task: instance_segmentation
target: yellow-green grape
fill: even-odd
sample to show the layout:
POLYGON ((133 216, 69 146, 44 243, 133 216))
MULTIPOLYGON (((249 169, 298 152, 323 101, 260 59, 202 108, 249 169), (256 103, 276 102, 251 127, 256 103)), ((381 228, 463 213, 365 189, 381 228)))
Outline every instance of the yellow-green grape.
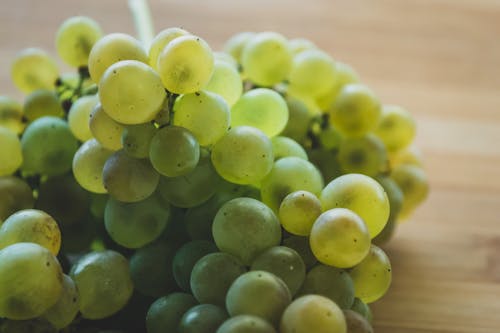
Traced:
POLYGON ((291 193, 296 191, 303 190, 310 192, 316 195, 320 195, 324 183, 321 175, 318 169, 310 162, 300 158, 291 156, 279 159, 275 162, 271 172, 261 181, 261 191, 262 201, 272 209, 277 212, 281 203, 286 196, 291 193))
POLYGON ((190 131, 198 141, 200 145, 205 147, 214 145, 219 139, 225 135, 229 128, 230 124, 230 113, 228 105, 224 99, 218 94, 207 91, 201 91, 199 92, 182 95, 176 100, 174 107, 174 113, 173 124, 177 126, 183 127, 190 131))
POLYGON ((224 51, 231 55, 238 63, 241 63, 241 56, 245 45, 257 34, 253 32, 241 32, 234 35, 225 42, 224 47, 224 51))
POLYGON ((0 126, 6 127, 14 132, 14 133, 19 134, 23 131, 25 125, 23 121, 23 112, 21 104, 13 99, 7 96, 0 96, 0 126))
POLYGON ((101 37, 103 33, 97 22, 90 18, 82 16, 75 16, 77 17, 72 17, 63 22, 56 35, 56 48, 61 59, 71 66, 75 67, 86 66, 88 62, 90 52, 93 46, 101 37))
POLYGON ((56 94, 53 90, 40 89, 34 91, 27 96, 23 106, 23 110, 25 118, 30 122, 35 120, 44 116, 48 116, 61 117, 64 115, 64 111, 58 98, 56 94))
POLYGON ((79 140, 83 142, 88 140, 92 138, 92 133, 90 130, 89 123, 90 115, 96 105, 99 101, 97 95, 90 96, 83 96, 73 103, 69 111, 68 116, 68 124, 74 136, 79 140))
POLYGON ((398 106, 386 105, 382 107, 382 112, 379 123, 375 131, 375 133, 384 143, 389 151, 393 152, 402 150, 411 144, 415 136, 416 128, 414 119, 408 111, 398 106))
POLYGON ((332 88, 335 82, 335 64, 333 59, 323 51, 314 49, 306 50, 294 56, 293 61, 292 68, 288 78, 289 82, 288 90, 293 90, 300 94, 315 97, 320 96, 332 88))
POLYGON ((54 305, 58 300, 63 288, 62 283, 62 271, 58 261, 54 255, 47 249, 35 243, 17 243, 0 250, 0 317, 17 320, 24 320, 38 317, 54 305))
POLYGON ((360 81, 358 75, 352 67, 344 63, 336 61, 335 64, 335 81, 333 86, 325 93, 317 97, 316 96, 316 101, 321 110, 327 111, 331 110, 332 107, 339 94, 344 86, 351 83, 356 83, 360 81))
POLYGON ((228 315, 224 308, 211 304, 199 304, 188 310, 182 317, 177 331, 181 333, 193 333, 197 332, 202 333, 213 333, 228 317, 228 315))
POLYGON ((214 64, 214 71, 210 79, 204 89, 215 93, 221 96, 227 103, 230 107, 233 106, 240 97, 243 91, 243 85, 241 77, 235 66, 226 61, 216 60, 214 64))
POLYGON ((149 153, 150 145, 152 139, 158 130, 153 123, 150 122, 142 124, 132 125, 125 126, 121 139, 124 151, 131 156, 137 158, 145 158, 149 157, 149 153))
POLYGON ((123 148, 121 139, 124 131, 124 126, 121 124, 115 121, 110 117, 107 114, 103 109, 101 104, 99 102, 93 110, 90 115, 89 123, 89 127, 93 136, 104 148, 109 149, 115 151, 123 148))
POLYGON ((389 201, 386 193, 381 185, 371 177, 360 174, 346 174, 335 179, 325 186, 320 197, 324 212, 333 208, 346 208, 351 210, 362 218, 368 229, 371 238, 373 238, 381 232, 387 222, 390 211, 389 201))
POLYGON ((346 320, 348 332, 351 333, 374 333, 373 329, 367 319, 360 314, 354 311, 350 310, 343 310, 344 315, 346 320))
POLYGON ((273 149, 274 159, 277 160, 281 158, 286 157, 293 156, 301 158, 305 160, 309 160, 307 154, 303 147, 297 142, 292 139, 285 136, 276 136, 271 138, 271 141, 273 149))
POLYGON ((347 333, 346 322, 342 310, 332 301, 324 296, 316 295, 307 295, 295 299, 285 310, 281 318, 280 329, 281 333, 347 333))
POLYGON ((139 61, 133 60, 124 60, 111 65, 104 73, 101 78, 99 84, 99 97, 104 111, 114 120, 123 124, 138 124, 153 120, 162 107, 166 94, 158 74, 149 66, 139 61))
POLYGON ((355 213, 349 209, 341 208, 335 208, 326 211, 317 218, 312 227, 310 235, 310 242, 311 250, 319 261, 327 265, 343 268, 349 268, 359 263, 368 253, 370 246, 370 235, 367 227, 362 219, 355 213))
POLYGON ((16 133, 5 127, 0 126, 0 147, 2 147, 0 154, 0 176, 4 176, 13 174, 21 165, 23 162, 23 156, 21 143, 16 133))
POLYGON ((191 294, 176 292, 159 298, 150 305, 146 317, 146 322, 147 332, 150 333, 176 332, 179 323, 184 313, 197 304, 196 300, 191 294))
POLYGON ((228 319, 217 329, 216 333, 276 333, 275 328, 268 322, 262 318, 254 315, 242 314, 244 315, 240 315, 234 316, 228 319))
POLYGON ((30 93, 38 89, 53 89, 59 74, 59 71, 55 62, 45 51, 37 48, 29 48, 20 52, 16 57, 11 68, 11 77, 16 87, 25 93, 30 93))
POLYGON ((0 227, 0 249, 4 248, 12 244, 24 242, 35 243, 48 249, 54 255, 58 254, 61 244, 61 233, 57 223, 51 216, 41 210, 31 209, 27 209, 19 211, 8 217, 0 227))
POLYGON ((329 125, 324 129, 322 129, 318 136, 319 141, 321 145, 324 149, 331 150, 337 150, 341 144, 342 140, 343 139, 341 134, 333 126, 329 125))
POLYGON ((0 201, 0 225, 7 217, 16 212, 23 209, 34 208, 34 201, 33 192, 30 186, 21 178, 13 176, 4 176, 0 178, 0 198, 3 198, 0 201))
POLYGON ((70 275, 73 279, 80 294, 80 311, 83 317, 89 319, 99 319, 107 317, 117 312, 125 306, 133 292, 133 285, 129 271, 129 265, 127 259, 117 252, 109 250, 98 252, 91 252, 82 257, 71 269, 70 275))
POLYGON ((322 148, 311 149, 308 153, 310 161, 312 161, 320 171, 324 179, 325 183, 328 183, 339 176, 343 174, 340 164, 338 160, 338 153, 334 150, 329 150, 322 148))
POLYGON ((403 201, 399 217, 403 219, 409 217, 413 210, 425 200, 429 191, 429 180, 424 170, 420 167, 408 164, 402 164, 393 169, 390 176, 394 179, 403 193, 403 201))
POLYGON ((61 294, 56 304, 50 308, 43 314, 43 318, 50 322, 56 329, 62 329, 68 326, 72 323, 79 311, 79 294, 75 284, 70 276, 63 274, 62 286, 63 286, 61 294))
POLYGON ((309 129, 309 126, 312 119, 312 116, 304 102, 296 98, 288 97, 286 101, 289 112, 289 116, 288 121, 284 129, 280 134, 281 135, 288 137, 298 142, 302 142, 306 136, 309 129))
POLYGON ((114 152, 105 148, 95 139, 90 139, 81 145, 73 157, 72 168, 75 179, 85 190, 95 193, 106 193, 107 191, 104 186, 102 174, 104 166, 107 160, 114 152))
POLYGON ((222 62, 227 64, 231 66, 238 71, 238 63, 234 57, 230 54, 226 52, 215 51, 214 54, 214 58, 216 62, 222 62))
POLYGON ((330 117, 330 123, 336 127, 341 133, 350 136, 359 136, 364 134, 371 130, 375 129, 378 124, 381 112, 381 108, 379 100, 370 89, 364 85, 352 83, 343 87, 329 113, 330 117))
POLYGON ((372 240, 374 244, 378 245, 386 243, 390 240, 394 233, 398 220, 398 216, 402 206, 404 199, 403 193, 397 184, 394 179, 388 176, 383 176, 375 178, 383 187, 388 197, 390 205, 390 213, 388 221, 386 225, 382 231, 372 240))
POLYGON ((111 197, 123 202, 137 202, 146 199, 155 191, 159 181, 159 175, 151 165, 148 159, 138 159, 128 156, 123 150, 119 150, 111 155, 107 160, 104 165, 102 176, 105 189, 107 190, 111 197))
POLYGON ((295 235, 308 236, 315 221, 321 215, 322 211, 321 203, 317 197, 313 193, 306 191, 296 191, 287 195, 283 200, 279 208, 279 216, 280 222, 285 230, 295 235))
POLYGON ((193 93, 202 89, 208 82, 212 74, 214 65, 214 59, 212 51, 209 46, 204 40, 197 36, 191 35, 186 35, 174 39, 162 50, 158 58, 157 69, 165 88, 172 93, 180 94, 193 93))
POLYGON ((379 299, 386 293, 390 286, 392 277, 391 265, 389 259, 383 250, 372 244, 370 250, 366 257, 349 272, 354 283, 355 295, 362 301, 366 303, 371 303, 379 299))
POLYGON ((307 39, 301 38, 297 38, 293 39, 289 39, 289 47, 291 51, 295 56, 303 51, 309 50, 313 50, 317 49, 317 46, 311 41, 307 39))
POLYGON ((373 134, 369 133, 360 137, 346 137, 340 142, 337 159, 344 173, 361 173, 373 177, 386 170, 388 166, 388 158, 386 148, 383 142, 373 134))
POLYGON ((277 135, 282 132, 286 125, 289 117, 287 104, 283 97, 273 90, 266 88, 257 88, 244 93, 231 109, 231 126, 252 126, 259 129, 264 132, 267 136, 272 137, 277 135))
POLYGON ((248 126, 240 126, 231 129, 214 145, 211 156, 212 162, 217 172, 220 176, 228 181, 238 184, 255 184, 261 181, 269 172, 273 165, 273 159, 272 145, 270 139, 261 131, 255 128, 248 126))
POLYGON ((405 149, 389 154, 389 159, 391 167, 395 168, 403 164, 410 164, 419 167, 423 167, 424 163, 423 162, 423 157, 421 152, 417 146, 412 145, 405 149))
POLYGON ((241 62, 245 75, 254 83, 261 86, 271 86, 285 80, 288 76, 292 67, 292 54, 289 48, 287 39, 283 36, 275 32, 262 32, 254 35, 246 42, 241 55, 241 62))
POLYGON ((113 33, 105 36, 98 40, 93 46, 89 55, 88 64, 89 73, 93 82, 97 84, 108 67, 119 61, 128 60, 136 60, 148 64, 148 57, 141 43, 134 38, 126 34, 120 33, 113 33))
POLYGON ((179 37, 191 34, 189 32, 181 28, 177 27, 172 27, 163 30, 157 34, 151 43, 149 50, 149 64, 152 68, 157 69, 158 58, 162 50, 173 40, 178 37, 179 37))
POLYGON ((191 132, 183 127, 173 126, 168 126, 159 130, 152 139, 150 145, 150 151, 149 156, 153 167, 161 174, 168 177, 175 177, 185 175, 194 170, 199 161, 200 154, 200 150, 198 142, 191 132))

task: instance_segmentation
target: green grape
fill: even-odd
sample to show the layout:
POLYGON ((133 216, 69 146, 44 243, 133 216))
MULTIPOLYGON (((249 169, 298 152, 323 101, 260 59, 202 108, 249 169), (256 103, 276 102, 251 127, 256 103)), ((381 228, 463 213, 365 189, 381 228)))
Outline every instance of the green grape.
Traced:
POLYGON ((94 108, 98 104, 99 100, 97 95, 90 95, 88 96, 83 96, 74 102, 71 107, 68 114, 68 124, 74 136, 79 140, 83 142, 88 140, 92 138, 92 133, 90 129, 89 124, 90 115, 94 108))
POLYGON ((301 38, 297 38, 293 39, 289 39, 289 47, 291 51, 295 56, 303 51, 309 50, 313 50, 317 49, 317 46, 311 41, 307 39, 301 38))
POLYGON ((67 275, 63 274, 62 283, 62 291, 57 303, 50 308, 43 314, 43 318, 50 322, 56 329, 62 329, 68 326, 72 323, 79 311, 79 293, 73 280, 67 275))
POLYGON ((0 154, 0 176, 7 176, 12 174, 21 166, 23 162, 23 158, 22 145, 16 133, 5 127, 0 126, 0 147, 2 147, 0 154))
POLYGON ((347 328, 349 333, 374 333, 373 329, 367 319, 361 315, 354 311, 350 310, 343 310, 344 315, 346 320, 347 328))
POLYGON ((327 150, 323 148, 317 148, 308 151, 310 161, 319 169, 326 183, 328 183, 343 174, 338 159, 338 153, 334 150, 327 150))
POLYGON ((170 214, 170 207, 162 202, 157 195, 152 195, 147 198, 139 202, 127 203, 118 201, 112 198, 109 199, 105 209, 104 221, 106 230, 112 239, 121 246, 129 248, 138 248, 150 243, 160 236, 169 221, 170 214))
POLYGON ((305 160, 309 160, 307 154, 303 147, 297 142, 287 137, 283 136, 274 136, 271 140, 273 151, 274 159, 277 160, 283 157, 294 156, 301 158, 305 160))
POLYGON ((86 66, 88 62, 90 52, 93 46, 101 37, 103 33, 98 23, 90 18, 82 16, 74 16, 64 21, 60 27, 56 35, 56 48, 61 59, 71 66, 75 67, 86 66))
POLYGON ((8 217, 0 227, 0 250, 10 245, 23 242, 35 243, 48 249, 53 255, 57 255, 59 251, 61 243, 61 234, 57 222, 49 215, 43 211, 32 209, 25 209, 17 212, 8 217))
POLYGON ((423 167, 424 163, 423 164, 423 159, 421 151, 415 146, 411 146, 406 148, 400 151, 394 152, 389 154, 390 163, 392 168, 395 168, 403 164, 410 164, 419 167, 423 167))
POLYGON ((224 309, 218 306, 211 304, 201 304, 193 307, 184 313, 179 324, 178 329, 178 333, 214 333, 217 328, 228 318, 228 315, 224 309))
POLYGON ((300 255, 306 266, 306 270, 310 270, 314 266, 317 264, 317 260, 311 250, 308 237, 298 236, 293 235, 288 237, 283 240, 283 246, 286 246, 296 251, 300 255))
POLYGON ((350 136, 359 136, 364 134, 371 130, 375 129, 378 124, 381 112, 380 102, 371 90, 365 86, 360 84, 347 84, 342 89, 335 101, 333 108, 329 111, 330 119, 330 123, 336 127, 341 133, 350 136))
POLYGON ((217 247, 212 242, 204 240, 195 240, 184 244, 180 249, 178 249, 173 259, 173 274, 178 286, 185 291, 190 291, 190 283, 191 273, 194 266, 199 259, 206 255, 217 251, 217 247))
POLYGON ((143 200, 151 195, 155 191, 159 181, 159 175, 153 168, 148 160, 144 159, 136 159, 129 156, 121 149, 111 155, 107 160, 104 165, 102 176, 104 186, 110 195, 117 200, 125 202, 135 202, 143 200))
POLYGON ((88 67, 91 78, 96 85, 100 80, 107 68, 118 61, 129 60, 136 60, 144 63, 148 63, 148 57, 143 47, 139 41, 129 35, 121 33, 113 33, 105 36, 98 40, 93 46, 89 55, 88 62, 88 67))
POLYGON ((271 170, 273 163, 273 158, 272 145, 270 139, 261 131, 255 128, 248 126, 240 126, 231 129, 214 145, 211 156, 213 165, 220 176, 230 182, 238 184, 256 184, 271 170))
POLYGON ((333 126, 329 125, 328 127, 322 130, 319 134, 318 138, 321 145, 324 149, 329 150, 338 150, 343 140, 342 136, 333 126))
POLYGON ((325 186, 320 197, 324 211, 334 208, 346 208, 351 210, 362 218, 368 229, 371 238, 373 238, 381 232, 387 222, 390 211, 389 200, 382 186, 375 180, 367 176, 359 174, 346 174, 335 179, 325 186))
POLYGON ((214 93, 207 91, 202 91, 194 93, 181 95, 176 101, 174 107, 174 112, 173 125, 183 127, 191 132, 197 140, 201 146, 211 146, 217 142, 228 131, 230 124, 230 112, 227 104, 222 97, 214 93))
POLYGON ((21 104, 9 97, 0 95, 0 126, 6 127, 15 133, 20 134, 24 129, 25 125, 23 119, 23 110, 21 104))
POLYGON ((285 246, 275 246, 264 251, 254 259, 251 265, 251 270, 257 270, 266 271, 274 274, 285 282, 292 296, 296 294, 304 281, 306 274, 306 268, 304 262, 299 254, 294 250, 285 246))
POLYGON ((228 313, 232 316, 246 314, 258 316, 268 321, 275 326, 279 323, 282 314, 286 307, 290 304, 292 297, 287 285, 281 279, 275 275, 265 271, 257 270, 245 273, 238 277, 231 285, 227 293, 226 300, 226 306, 228 313))
POLYGON ((359 82, 359 78, 357 74, 352 67, 344 63, 336 61, 335 64, 335 81, 333 87, 325 93, 320 96, 316 97, 316 101, 321 109, 325 111, 330 111, 339 94, 345 85, 359 82))
POLYGON ((382 297, 387 291, 391 283, 392 278, 391 265, 389 259, 383 250, 372 244, 370 250, 366 257, 349 272, 354 283, 355 295, 362 301, 366 303, 371 303, 382 297))
POLYGON ((295 191, 286 196, 281 203, 278 211, 280 222, 284 229, 294 235, 307 236, 310 234, 313 224, 322 212, 321 202, 319 200, 316 195, 307 191, 295 191))
POLYGON ((415 122, 410 113, 401 107, 392 105, 383 105, 379 123, 374 133, 381 139, 389 151, 393 152, 402 150, 409 146, 415 137, 416 127, 415 122))
POLYGON ((366 318, 369 323, 373 322, 372 321, 372 314, 369 306, 360 299, 356 297, 355 298, 353 304, 350 310, 354 311, 366 318))
POLYGON ((122 135, 121 140, 124 151, 129 155, 136 158, 145 158, 149 157, 149 153, 150 145, 152 139, 157 132, 157 128, 150 122, 141 124, 125 126, 122 135))
POLYGON ((90 251, 94 242, 98 237, 98 233, 102 227, 102 219, 98 219, 94 217, 88 216, 83 219, 71 225, 61 225, 61 233, 62 237, 61 252, 68 254, 75 254, 90 251))
POLYGON ((342 309, 350 309, 353 303, 355 296, 354 284, 349 274, 345 270, 325 265, 318 264, 308 272, 300 291, 300 295, 314 294, 321 295, 330 299, 338 305, 342 309))
POLYGON ((245 92, 231 108, 231 127, 244 126, 252 126, 259 129, 265 133, 269 137, 277 136, 286 126, 288 119, 288 108, 286 102, 282 96, 273 90, 266 88, 258 88, 245 92))
POLYGON ((110 250, 96 252, 91 252, 83 256, 71 269, 71 276, 75 283, 80 296, 80 311, 83 317, 89 319, 99 319, 107 317, 117 312, 125 306, 132 294, 133 290, 133 286, 129 271, 129 265, 127 259, 117 252, 110 250))
MULTIPOLYGON (((242 77, 241 76, 238 71, 238 63, 234 57, 230 54, 222 51, 216 51, 213 53, 214 55, 215 62, 222 62, 233 67, 236 71, 240 77, 242 77)), ((240 82, 243 86, 243 84, 240 79, 239 83, 240 82)), ((228 89, 234 89, 234 87, 232 87, 228 89)), ((215 74, 216 73, 212 74, 215 75, 215 74)))
POLYGON ((0 332, 3 333, 58 333, 59 331, 51 324, 47 321, 43 319, 37 318, 36 319, 26 320, 11 320, 5 319, 4 321, 0 320, 0 332))
POLYGON ((27 96, 23 106, 23 110, 25 118, 30 122, 42 117, 47 116, 61 117, 64 115, 64 111, 58 98, 58 97, 54 91, 46 89, 39 89, 34 91, 27 96))
POLYGON ((238 315, 232 317, 228 319, 217 329, 216 333, 276 333, 274 327, 265 320, 257 316, 251 315, 238 315))
POLYGON ((53 89, 59 74, 59 71, 55 62, 45 51, 37 48, 28 48, 20 52, 16 57, 11 67, 11 77, 15 86, 23 92, 28 94, 38 89, 53 89))
POLYGON ((90 115, 89 123, 89 127, 91 132, 94 137, 104 148, 115 151, 120 149, 124 146, 122 146, 121 138, 124 131, 124 126, 121 124, 115 121, 110 117, 107 114, 102 107, 102 106, 99 102, 93 110, 90 115))
POLYGON ((54 117, 43 117, 34 121, 27 127, 21 140, 22 150, 24 160, 22 168, 25 172, 42 174, 50 176, 62 174, 70 170, 71 168, 73 156, 77 150, 78 146, 78 142, 71 132, 66 122, 60 118, 54 117))
POLYGON ((397 184, 392 178, 387 176, 383 177, 380 177, 376 179, 382 186, 387 194, 389 200, 390 208, 390 212, 389 216, 388 221, 384 228, 372 241, 377 245, 383 244, 389 241, 393 234, 395 230, 399 213, 401 209, 404 199, 403 193, 397 184))
POLYGON ((185 175, 193 171, 196 167, 199 161, 200 155, 200 151, 199 144, 194 135, 188 130, 182 127, 174 126, 168 126, 160 129, 151 140, 150 147, 149 156, 153 167, 161 174, 168 177, 176 177, 185 175))
POLYGON ((408 218, 415 208, 425 200, 428 195, 429 189, 429 182, 427 176, 422 168, 414 165, 402 164, 393 169, 391 173, 391 178, 393 178, 403 193, 404 198, 399 216, 401 218, 408 218))
POLYGON ((234 255, 239 258, 246 264, 250 264, 256 256, 264 250, 273 246, 279 245, 281 238, 281 228, 278 219, 271 209, 261 202, 255 199, 242 197, 234 199, 224 204, 219 210, 214 219, 212 229, 214 239, 217 246, 220 250, 234 255))
POLYGON ((289 77, 289 89, 308 96, 317 97, 327 92, 335 84, 335 62, 329 55, 322 51, 317 49, 308 49, 296 54, 293 58, 292 68, 289 77))
POLYGON ((212 74, 214 65, 214 58, 211 50, 209 46, 204 40, 197 36, 191 35, 186 35, 174 39, 167 44, 158 57, 157 68, 165 88, 169 91, 176 94, 182 94, 193 93, 202 89, 208 82, 212 74))
POLYGON ((281 333, 347 333, 346 322, 342 311, 334 302, 327 298, 319 295, 307 295, 296 299, 286 308, 281 319, 280 330, 281 333))
POLYGON ((306 136, 309 129, 309 125, 312 119, 311 114, 304 103, 300 99, 288 97, 286 100, 289 112, 289 116, 287 124, 283 130, 280 135, 288 137, 298 142, 302 142, 306 136))
POLYGON ((241 63, 246 76, 254 83, 261 86, 271 86, 280 82, 287 78, 290 72, 292 65, 292 54, 288 46, 288 42, 284 36, 274 32, 262 32, 251 36, 245 44, 241 54, 241 63))
POLYGON ((261 182, 261 189, 262 201, 273 210, 277 212, 282 201, 287 195, 293 192, 301 190, 308 191, 316 195, 320 193, 323 187, 323 179, 318 169, 311 163, 303 159, 296 157, 286 157, 276 161, 271 171, 261 182))
POLYGON ((225 42, 224 47, 224 51, 229 54, 239 63, 241 63, 241 56, 245 45, 257 34, 253 32, 241 32, 234 35, 225 42))
POLYGON ((17 320, 33 319, 41 315, 56 303, 62 291, 62 271, 58 261, 49 250, 35 243, 16 243, 0 250, 0 317, 17 320))
POLYGON ((106 194, 91 193, 90 196, 90 212, 94 218, 103 220, 104 216, 105 207, 109 198, 110 197, 106 194))
POLYGON ((185 293, 174 293, 161 297, 151 304, 146 316, 146 322, 147 332, 151 333, 177 332, 179 324, 184 313, 197 304, 196 300, 192 295, 185 293))
POLYGON ((221 252, 206 254, 198 260, 193 267, 190 278, 190 288, 195 298, 201 303, 207 303, 224 306, 227 292, 234 280, 247 271, 243 263, 236 257, 227 253, 221 252))
MULTIPOLYGON (((242 94, 243 90, 243 85, 241 77, 235 65, 234 65, 228 61, 216 60, 214 64, 214 71, 209 81, 205 87, 205 90, 216 93, 222 97, 230 107, 235 104, 242 94)), ((235 59, 229 58, 233 61, 235 59)), ((224 55, 230 56, 224 53, 224 55)))
POLYGON ((368 134, 360 137, 348 137, 341 141, 338 153, 338 160, 344 173, 361 173, 373 177, 384 171, 388 165, 388 159, 386 149, 383 142, 378 138, 372 134, 368 134))
POLYGON ((104 185, 102 175, 104 166, 109 157, 113 154, 113 151, 105 148, 95 139, 90 139, 82 144, 73 157, 72 168, 74 176, 79 185, 88 191, 95 193, 106 193, 107 191, 104 185))
POLYGON ((12 176, 0 177, 0 198, 3 198, 0 201, 0 224, 8 217, 18 211, 24 209, 29 209, 34 207, 34 201, 33 192, 29 185, 22 179, 12 176))
POLYGON ((181 28, 177 27, 172 27, 163 30, 155 36, 151 43, 149 50, 149 64, 152 68, 157 69, 158 58, 162 50, 173 40, 178 37, 179 37, 191 34, 189 32, 181 28))

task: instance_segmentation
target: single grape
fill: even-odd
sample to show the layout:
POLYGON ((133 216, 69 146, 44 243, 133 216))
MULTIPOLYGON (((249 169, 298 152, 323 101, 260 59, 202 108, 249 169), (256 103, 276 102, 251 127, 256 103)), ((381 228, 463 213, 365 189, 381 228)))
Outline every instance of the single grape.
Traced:
POLYGON ((176 292, 159 298, 151 304, 146 316, 146 325, 148 333, 153 333, 176 332, 182 317, 190 308, 194 307, 197 303, 196 299, 191 294, 176 292))
POLYGON ((224 309, 218 306, 211 304, 201 304, 193 307, 186 311, 182 317, 178 327, 178 333, 213 333, 228 317, 228 315, 224 309))
POLYGON ((273 151, 274 159, 277 160, 283 157, 295 156, 303 159, 308 160, 307 154, 303 147, 297 142, 287 137, 283 136, 274 136, 271 140, 273 151))
POLYGON ((179 37, 191 34, 189 32, 181 28, 177 27, 172 27, 163 30, 157 34, 151 43, 149 50, 149 64, 152 68, 157 69, 158 58, 162 50, 173 40, 178 37, 179 37))
POLYGON ((287 195, 280 204, 279 211, 279 218, 281 224, 285 230, 295 235, 308 236, 314 223, 322 212, 321 203, 317 197, 313 193, 306 191, 296 191, 287 195))
POLYGON ((289 47, 293 54, 296 55, 306 50, 311 50, 318 49, 318 47, 311 41, 307 39, 303 38, 295 38, 289 40, 289 47))
POLYGON ((147 122, 147 123, 132 125, 125 126, 122 135, 121 140, 124 151, 129 155, 136 158, 145 158, 149 157, 150 144, 152 139, 158 130, 151 122, 147 122))
POLYGON ((50 322, 56 329, 62 329, 68 326, 72 323, 79 311, 79 293, 73 280, 67 275, 63 274, 62 285, 62 292, 57 302, 43 314, 43 318, 50 322))
POLYGON ((59 73, 56 63, 45 51, 37 48, 29 48, 20 52, 16 57, 11 67, 11 77, 13 82, 18 89, 27 94, 39 89, 53 89, 59 73))
POLYGON ((387 194, 389 200, 390 206, 390 213, 387 224, 384 228, 372 241, 377 245, 384 244, 390 240, 395 230, 400 210, 401 210, 404 199, 403 193, 395 181, 395 180, 387 176, 375 178, 382 186, 387 194))
POLYGON ((25 125, 23 119, 23 110, 21 104, 16 101, 10 97, 6 96, 0 96, 0 126, 6 127, 14 132, 14 133, 19 134, 24 130, 25 125))
POLYGON ((107 114, 102 107, 101 103, 98 103, 94 108, 90 115, 89 123, 89 127, 91 132, 94 137, 104 148, 115 151, 123 148, 121 139, 124 131, 124 126, 111 118, 107 114))
POLYGON ((312 117, 310 112, 304 102, 296 98, 288 97, 286 100, 289 113, 288 122, 283 130, 280 135, 288 137, 300 143, 303 141, 307 134, 312 117))
POLYGON ((360 299, 356 297, 355 298, 353 304, 350 310, 354 311, 361 315, 370 323, 372 322, 372 314, 369 306, 360 299))
POLYGON ((327 150, 334 151, 338 150, 343 142, 344 141, 342 136, 336 128, 330 125, 329 125, 319 133, 318 139, 321 144, 322 147, 327 150))
POLYGON ((335 81, 333 86, 326 92, 316 98, 316 102, 321 109, 327 112, 331 110, 335 102, 345 85, 353 83, 356 83, 360 81, 358 75, 352 67, 342 62, 336 61, 335 64, 335 81))
POLYGON ((255 32, 241 32, 234 35, 226 41, 224 47, 224 51, 231 55, 239 64, 241 61, 241 55, 244 48, 247 43, 255 36, 255 32))
POLYGON ((426 174, 422 168, 417 166, 406 164, 402 164, 393 169, 390 176, 393 178, 403 193, 403 202, 399 216, 402 218, 407 218, 419 204, 423 202, 428 195, 429 189, 429 181, 426 174))
POLYGON ((383 142, 389 151, 393 152, 402 150, 409 146, 415 137, 416 127, 415 122, 410 113, 406 110, 398 106, 390 105, 384 105, 382 111, 379 123, 375 131, 375 133, 383 142))
POLYGON ((106 162, 113 153, 113 151, 105 148, 95 139, 90 139, 82 144, 73 157, 72 170, 75 178, 81 187, 88 191, 95 193, 106 193, 107 191, 103 182, 103 169, 106 162))
POLYGON ((0 147, 2 147, 0 154, 0 176, 7 176, 12 174, 20 167, 23 162, 23 158, 22 145, 16 133, 5 127, 0 126, 0 147))
POLYGON ((25 209, 29 209, 34 207, 35 200, 33 196, 33 192, 31 188, 23 179, 13 176, 6 176, 4 177, 0 177, 0 198, 3 198, 0 202, 0 223, 8 217, 18 211, 25 209))
POLYGON ((374 135, 369 134, 359 137, 348 137, 341 141, 338 152, 338 156, 337 158, 344 173, 361 173, 372 177, 376 176, 382 172, 387 170, 388 166, 388 161, 387 152, 383 142, 374 135))
POLYGON ((91 95, 87 96, 83 96, 73 103, 69 111, 68 116, 68 124, 74 136, 79 140, 83 142, 88 140, 92 138, 92 133, 90 129, 89 124, 90 115, 97 104, 99 100, 97 95, 91 95))
POLYGON ((276 333, 276 331, 272 325, 268 322, 260 317, 252 315, 243 314, 243 315, 234 316, 228 319, 217 329, 216 333, 276 333))
POLYGON ((343 312, 346 320, 347 328, 349 333, 374 333, 373 329, 367 319, 365 318, 361 315, 354 311, 350 310, 344 310, 343 312))
MULTIPOLYGON (((236 67, 231 61, 234 62, 233 58, 225 53, 217 53, 229 56, 230 60, 216 60, 214 64, 214 70, 210 79, 204 89, 207 91, 214 92, 222 97, 230 107, 233 106, 243 93, 243 84, 241 76, 236 67)), ((216 58, 217 54, 215 54, 216 58)))
POLYGON ((24 103, 23 108, 24 117, 30 122, 42 117, 47 116, 61 117, 64 115, 64 111, 59 100, 57 94, 53 90, 47 89, 38 89, 29 94, 26 98, 24 103))

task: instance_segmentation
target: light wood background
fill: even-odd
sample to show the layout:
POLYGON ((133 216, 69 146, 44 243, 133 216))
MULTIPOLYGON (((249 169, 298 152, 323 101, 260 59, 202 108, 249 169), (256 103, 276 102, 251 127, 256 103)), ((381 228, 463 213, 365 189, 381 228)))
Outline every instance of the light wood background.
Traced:
MULTIPOLYGON (((457 332, 500 333, 500 1, 496 0, 253 0, 249 1, 229 0, 151 0, 157 30, 171 26, 181 26, 203 37, 217 50, 231 34, 244 30, 258 31, 275 30, 288 36, 309 38, 336 58, 354 66, 364 81, 374 89, 384 102, 400 104, 412 112, 419 122, 417 142, 423 151, 432 188, 428 201, 418 210, 412 219, 400 227, 394 240, 386 247, 393 264, 394 282, 386 297, 373 305, 376 332, 400 333, 457 332)), ((17 51, 26 46, 41 46, 55 55, 53 43, 55 30, 65 17, 80 14, 88 15, 98 20, 106 32, 133 32, 134 28, 127 10, 126 1, 110 0, 60 1, 52 0, 2 0, 0 6, 0 94, 9 94, 21 98, 9 80, 9 64, 17 51)))

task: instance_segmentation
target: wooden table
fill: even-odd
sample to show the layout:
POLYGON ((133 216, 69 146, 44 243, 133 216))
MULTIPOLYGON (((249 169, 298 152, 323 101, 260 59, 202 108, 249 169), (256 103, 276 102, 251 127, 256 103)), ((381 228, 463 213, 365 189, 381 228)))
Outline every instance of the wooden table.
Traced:
MULTIPOLYGON (((394 282, 386 297, 373 305, 376 331, 400 333, 449 332, 500 333, 500 6, 499 0, 379 0, 375 1, 347 0, 254 0, 250 1, 226 0, 196 1, 151 0, 157 29, 173 26, 181 26, 205 38, 217 50, 232 33, 244 30, 258 31, 277 30, 288 36, 309 38, 336 58, 349 63, 357 69, 363 80, 375 90, 384 102, 403 105, 415 115, 419 125, 417 143, 423 149, 432 190, 427 202, 419 209, 411 220, 399 228, 396 238, 386 248, 393 262, 394 282)), ((101 23, 106 32, 119 31, 133 33, 134 29, 124 1, 3 0, 0 10, 0 93, 22 97, 8 80, 9 64, 16 51, 27 46, 41 46, 54 54, 53 39, 59 23, 66 17, 77 14, 91 15, 101 23)))

